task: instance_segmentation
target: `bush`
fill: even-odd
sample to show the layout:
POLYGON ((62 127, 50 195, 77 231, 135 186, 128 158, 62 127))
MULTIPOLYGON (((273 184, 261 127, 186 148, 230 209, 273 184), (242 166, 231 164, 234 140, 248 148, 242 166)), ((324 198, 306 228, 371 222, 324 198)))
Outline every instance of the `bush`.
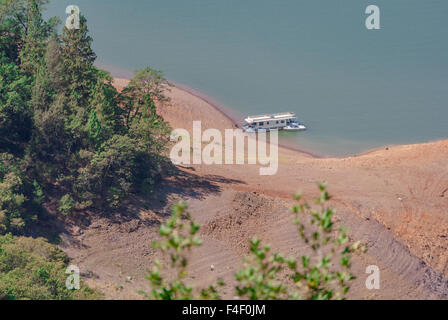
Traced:
MULTIPOLYGON (((350 284, 355 278, 350 271, 352 254, 356 251, 366 251, 358 242, 350 245, 346 230, 342 227, 335 232, 333 219, 333 209, 327 206, 330 196, 326 190, 326 184, 319 184, 320 192, 320 197, 315 200, 318 208, 312 208, 307 202, 303 201, 299 193, 294 197, 299 203, 293 207, 294 221, 301 239, 308 247, 311 255, 303 254, 298 257, 286 257, 277 252, 272 252, 270 245, 262 245, 259 239, 251 239, 250 244, 250 256, 245 259, 243 269, 237 271, 235 275, 237 283, 235 287, 235 294, 243 298, 254 300, 285 299, 325 300, 336 299, 343 299, 350 288, 350 284), (309 219, 308 224, 304 223, 303 219, 309 219)), ((178 276, 172 281, 167 281, 161 274, 161 265, 158 261, 148 277, 152 288, 152 298, 165 300, 204 298, 219 299, 219 293, 215 285, 201 291, 200 295, 195 294, 194 288, 184 283, 182 279, 186 277, 186 267, 188 263, 186 253, 195 246, 199 246, 201 242, 197 235, 200 226, 191 221, 189 213, 185 214, 186 205, 178 205, 174 207, 171 219, 160 227, 160 235, 166 240, 156 243, 156 247, 169 256, 171 263, 170 267, 178 276), (182 218, 184 214, 189 227, 185 226, 182 218)), ((223 284, 219 279, 217 284, 223 284)))
POLYGON ((75 204, 75 200, 68 194, 67 194, 63 196, 59 201, 58 211, 64 216, 70 216, 72 213, 74 209, 75 204))
POLYGON ((42 238, 37 239, 22 237, 14 237, 10 235, 0 236, 0 300, 61 300, 84 299, 96 299, 102 297, 99 293, 83 285, 79 290, 68 290, 66 287, 66 280, 68 275, 65 272, 68 265, 68 258, 62 251, 42 238))
POLYGON ((28 223, 36 220, 38 215, 41 211, 41 202, 43 198, 39 184, 36 182, 32 183, 23 173, 22 162, 18 160, 12 155, 5 153, 0 153, 0 235, 9 232, 13 232, 17 234, 23 234, 28 223))
POLYGON ((75 191, 79 198, 85 201, 91 201, 98 207, 105 205, 114 208, 118 207, 124 198, 128 196, 131 192, 150 192, 157 177, 159 170, 159 163, 156 158, 146 150, 146 146, 137 140, 128 136, 122 136, 116 135, 102 145, 101 151, 94 155, 86 167, 82 170, 75 187, 75 191))
MULTIPOLYGON (((157 300, 176 300, 205 299, 220 299, 215 285, 211 285, 207 288, 200 290, 194 291, 194 288, 185 283, 183 280, 187 274, 186 269, 188 262, 186 254, 194 247, 200 246, 202 242, 197 235, 199 229, 199 225, 193 222, 185 204, 180 203, 172 208, 172 214, 170 219, 160 227, 159 232, 163 239, 153 244, 154 248, 160 249, 164 253, 169 256, 170 262, 169 268, 175 273, 174 280, 167 280, 167 275, 162 274, 165 267, 160 261, 156 261, 151 272, 147 277, 150 282, 152 289, 151 295, 140 290, 139 292, 147 298, 153 298, 157 300), (186 226, 183 219, 188 221, 186 226)), ((218 286, 223 285, 222 281, 218 280, 218 286)))

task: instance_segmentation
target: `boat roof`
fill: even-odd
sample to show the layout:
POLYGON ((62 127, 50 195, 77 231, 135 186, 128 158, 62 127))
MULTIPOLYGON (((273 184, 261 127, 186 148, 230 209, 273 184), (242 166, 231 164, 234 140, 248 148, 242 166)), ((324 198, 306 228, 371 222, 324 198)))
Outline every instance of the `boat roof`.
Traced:
POLYGON ((277 120, 285 120, 292 119, 296 118, 296 115, 292 112, 284 112, 286 113, 268 114, 260 115, 250 116, 245 119, 245 121, 249 123, 262 121, 277 120))

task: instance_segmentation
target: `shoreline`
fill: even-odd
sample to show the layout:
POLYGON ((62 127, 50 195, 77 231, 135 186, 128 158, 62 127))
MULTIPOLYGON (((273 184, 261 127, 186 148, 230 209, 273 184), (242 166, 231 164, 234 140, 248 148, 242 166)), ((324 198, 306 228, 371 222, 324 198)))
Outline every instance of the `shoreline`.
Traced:
MULTIPOLYGON (((209 232, 203 235, 214 243, 204 249, 192 264, 197 279, 202 279, 204 265, 217 265, 217 261, 231 261, 245 250, 244 241, 253 236, 263 237, 284 252, 296 247, 295 230, 290 229, 290 216, 277 213, 280 205, 290 204, 292 195, 300 189, 307 199, 316 194, 316 181, 326 181, 330 187, 337 221, 349 229, 354 238, 369 244, 369 254, 355 265, 378 265, 383 271, 382 275, 385 285, 378 298, 408 297, 411 291, 417 297, 431 298, 442 292, 448 292, 448 287, 440 289, 448 275, 447 233, 448 219, 446 213, 448 194, 446 180, 448 173, 446 162, 448 155, 448 139, 434 142, 386 146, 348 157, 319 158, 291 148, 279 147, 279 170, 275 175, 268 177, 258 175, 260 165, 193 165, 179 168, 184 173, 166 180, 160 191, 167 207, 180 199, 186 201, 209 232)), ((203 129, 214 128, 221 130, 235 127, 235 119, 219 103, 195 90, 176 84, 168 95, 173 99, 170 104, 158 109, 159 114, 175 128, 191 129, 192 120, 201 120, 203 129)), ((153 229, 140 228, 139 233, 124 234, 122 242, 140 241, 145 235, 149 241, 157 231, 153 229)), ((352 291, 355 298, 369 297, 370 292, 364 291, 364 283, 360 281, 360 287, 352 291)), ((114 84, 119 90, 127 84, 128 80, 115 78, 114 84)), ((231 269, 222 270, 220 275, 229 279, 233 277, 231 269)), ((158 212, 141 211, 142 216, 155 217, 158 212)), ((129 257, 130 253, 124 250, 123 257, 129 257)), ((90 239, 93 247, 98 240, 90 239)), ((361 268, 358 273, 363 275, 365 269, 361 268)), ((106 231, 103 240, 110 234, 106 231)), ((110 249, 116 249, 113 242, 110 249)), ((141 251, 140 258, 146 255, 141 251)))
MULTIPOLYGON (((232 115, 232 111, 236 112, 230 108, 223 105, 219 102, 215 100, 207 95, 187 85, 171 81, 169 81, 175 88, 184 92, 202 101, 219 113, 222 117, 231 122, 235 127, 240 128, 241 126, 236 115, 232 115)), ((285 149, 289 151, 296 152, 309 156, 316 159, 329 159, 334 157, 323 155, 316 151, 309 150, 299 147, 295 147, 289 144, 279 142, 278 147, 281 149, 285 149)), ((114 77, 114 85, 119 88, 124 87, 130 79, 123 77, 114 77)))
MULTIPOLYGON (((325 155, 313 150, 308 150, 298 146, 296 147, 286 143, 279 141, 279 148, 309 156, 315 159, 343 159, 358 158, 370 155, 376 152, 386 151, 397 148, 423 145, 445 141, 446 139, 439 139, 423 142, 404 144, 385 145, 380 147, 369 149, 362 152, 351 155, 337 156, 325 155)), ((240 123, 239 119, 236 115, 237 111, 233 110, 229 107, 225 106, 221 103, 206 94, 199 91, 184 84, 171 81, 170 82, 176 89, 186 93, 200 100, 222 116, 226 120, 230 122, 236 127, 240 128, 240 123)), ((123 77, 113 77, 115 86, 119 88, 126 86, 130 79, 123 77)))
MULTIPOLYGON (((440 138, 438 139, 422 142, 403 144, 391 144, 365 150, 359 153, 340 156, 333 156, 320 153, 317 151, 308 150, 298 146, 296 147, 279 141, 278 147, 287 150, 304 154, 316 159, 340 159, 357 158, 375 153, 381 151, 387 151, 392 148, 407 147, 430 144, 431 143, 435 143, 442 142, 448 139, 440 138)), ((199 91, 186 85, 170 81, 177 89, 184 91, 202 100, 224 116, 227 119, 231 121, 240 128, 239 121, 230 114, 232 109, 228 107, 225 107, 219 102, 199 91)))
MULTIPOLYGON (((209 105, 216 110, 221 114, 227 119, 233 122, 236 127, 241 128, 240 122, 231 115, 230 116, 231 111, 226 109, 230 109, 223 106, 218 101, 214 101, 213 98, 208 97, 207 95, 201 92, 186 85, 177 83, 175 82, 171 82, 175 87, 192 95, 200 99, 209 105)), ((305 154, 317 159, 326 158, 330 158, 320 154, 316 151, 310 151, 299 147, 295 147, 281 142, 277 145, 281 148, 300 153, 305 154)))

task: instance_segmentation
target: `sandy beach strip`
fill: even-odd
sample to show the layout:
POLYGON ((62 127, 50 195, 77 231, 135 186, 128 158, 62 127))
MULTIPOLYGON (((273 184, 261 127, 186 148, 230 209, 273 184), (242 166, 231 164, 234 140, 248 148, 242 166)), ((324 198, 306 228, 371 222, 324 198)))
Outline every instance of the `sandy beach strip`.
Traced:
MULTIPOLYGON (((173 83, 174 87, 172 87, 170 92, 167 92, 167 96, 171 98, 171 102, 163 107, 158 107, 159 114, 170 124, 173 129, 180 128, 185 129, 191 133, 192 129, 193 121, 201 121, 202 125, 202 130, 212 129, 217 129, 223 133, 225 129, 237 129, 242 121, 238 121, 236 113, 229 108, 222 105, 210 97, 200 92, 185 85, 173 83)), ((316 152, 305 150, 287 145, 282 144, 279 140, 279 152, 283 157, 316 158, 322 158, 316 152)), ((126 87, 130 80, 123 78, 114 78, 114 85, 119 91, 126 87)))

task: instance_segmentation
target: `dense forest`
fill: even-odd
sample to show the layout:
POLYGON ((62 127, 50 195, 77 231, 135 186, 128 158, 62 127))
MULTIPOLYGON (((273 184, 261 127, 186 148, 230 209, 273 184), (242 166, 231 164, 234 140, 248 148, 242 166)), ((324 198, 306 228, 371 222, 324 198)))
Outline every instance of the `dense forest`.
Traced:
POLYGON ((57 19, 42 20, 42 10, 45 0, 2 1, 0 16, 1 49, 0 54, 0 206, 0 233, 25 234, 42 213, 42 203, 54 196, 60 195, 58 211, 63 215, 69 215, 75 210, 115 208, 131 192, 150 192, 159 176, 166 159, 161 155, 169 139, 169 126, 157 115, 154 99, 164 99, 162 88, 168 84, 160 73, 147 68, 140 71, 126 89, 119 93, 112 84, 112 78, 107 72, 94 66, 96 56, 91 47, 92 39, 88 34, 87 21, 81 16, 79 30, 64 27, 61 36, 56 33, 57 19))
MULTIPOLYGON (((13 292, 10 281, 5 277, 17 268, 25 267, 26 261, 16 266, 3 266, 1 259, 5 252, 4 246, 22 243, 41 219, 55 219, 72 215, 75 211, 84 211, 93 214, 119 208, 120 204, 130 193, 150 193, 160 178, 161 172, 169 163, 163 155, 169 139, 170 126, 156 113, 155 102, 165 103, 168 99, 162 94, 169 83, 164 79, 163 74, 148 67, 136 72, 136 76, 123 91, 118 92, 109 73, 94 66, 96 56, 91 46, 93 40, 89 35, 86 18, 81 16, 79 29, 62 28, 61 35, 57 31, 61 22, 58 18, 44 19, 42 13, 48 0, 0 0, 0 234, 9 238, 0 238, 0 297, 10 297, 5 292, 13 292), (48 203, 56 204, 57 216, 49 214, 45 208, 48 203)), ((15 294, 12 298, 28 297, 26 292, 15 294)), ((55 298, 62 296, 55 293, 55 298)))

